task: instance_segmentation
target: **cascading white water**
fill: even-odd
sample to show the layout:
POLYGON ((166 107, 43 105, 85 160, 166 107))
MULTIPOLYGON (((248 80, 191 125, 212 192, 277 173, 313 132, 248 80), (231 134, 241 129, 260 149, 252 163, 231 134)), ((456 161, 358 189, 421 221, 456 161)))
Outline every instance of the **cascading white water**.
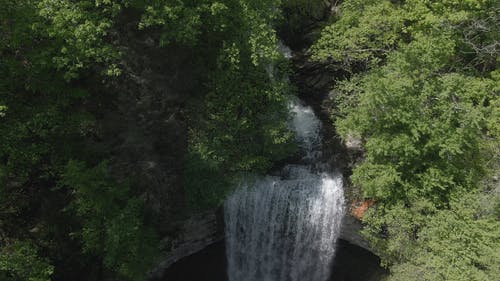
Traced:
POLYGON ((305 154, 302 165, 289 165, 283 168, 282 177, 269 176, 241 186, 225 203, 224 207, 226 230, 226 248, 228 263, 228 275, 230 281, 326 281, 329 275, 329 270, 334 254, 335 242, 339 233, 343 212, 344 199, 341 175, 328 175, 325 171, 314 169, 321 153, 321 141, 320 134, 321 124, 310 107, 295 102, 290 104, 290 109, 294 116, 291 125, 296 133, 297 140, 305 154))
POLYGON ((291 123, 292 128, 295 133, 298 144, 305 154, 303 159, 309 162, 317 160, 321 153, 321 140, 320 136, 321 124, 320 120, 315 115, 313 109, 309 106, 302 106, 297 100, 289 103, 289 109, 293 116, 291 123))

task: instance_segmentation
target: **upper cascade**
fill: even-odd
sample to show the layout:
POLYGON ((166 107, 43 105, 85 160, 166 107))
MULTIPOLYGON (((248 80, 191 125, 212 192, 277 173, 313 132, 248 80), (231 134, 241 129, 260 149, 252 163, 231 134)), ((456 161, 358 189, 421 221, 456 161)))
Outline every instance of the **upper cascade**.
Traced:
POLYGON ((312 108, 309 106, 302 105, 297 99, 289 103, 289 109, 292 115, 291 126, 295 133, 297 142, 302 150, 305 154, 303 160, 310 161, 317 160, 321 154, 321 121, 316 116, 312 108))

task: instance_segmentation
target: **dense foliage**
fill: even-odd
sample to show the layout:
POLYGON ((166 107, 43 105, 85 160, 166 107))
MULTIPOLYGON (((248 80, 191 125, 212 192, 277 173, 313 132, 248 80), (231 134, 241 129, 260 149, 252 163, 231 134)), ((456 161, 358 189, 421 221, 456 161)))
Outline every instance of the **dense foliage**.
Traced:
POLYGON ((136 0, 0 0, 0 75, 0 280, 145 280, 157 256, 158 240, 147 218, 141 192, 133 183, 141 179, 114 178, 107 161, 108 153, 90 142, 96 131, 95 109, 89 110, 89 104, 100 99, 88 81, 112 81, 124 71, 120 63, 127 49, 119 45, 118 19, 123 20, 125 12, 140 15, 134 31, 159 35, 157 48, 175 46, 189 51, 203 74, 200 81, 193 81, 202 93, 193 93, 193 98, 188 101, 189 152, 186 157, 185 192, 191 209, 202 209, 219 204, 234 177, 241 172, 264 172, 276 161, 282 159, 294 150, 287 126, 286 98, 290 90, 283 78, 288 68, 278 51, 274 26, 280 14, 280 0, 206 0, 202 1, 164 0, 144 1, 136 0))
POLYGON ((121 5, 110 1, 18 1, 2 0, 1 27, 0 103, 2 110, 0 128, 0 262, 1 280, 99 280, 116 275, 123 280, 143 280, 154 256, 150 247, 156 247, 154 235, 148 227, 144 226, 142 206, 137 194, 110 178, 102 154, 86 146, 85 139, 92 132, 94 117, 82 106, 93 98, 91 93, 73 81, 85 71, 96 69, 104 75, 118 75, 114 62, 119 55, 106 36, 121 5), (86 162, 95 168, 88 168, 72 159, 86 162))
POLYGON ((195 3, 191 1, 156 1, 147 6, 139 27, 160 27, 162 31, 160 44, 168 44, 174 42, 193 48, 195 55, 203 58, 201 67, 208 70, 204 76, 206 93, 197 99, 190 100, 190 137, 188 161, 185 174, 187 197, 191 208, 200 209, 220 204, 236 175, 247 172, 263 172, 269 169, 273 162, 283 159, 293 151, 292 136, 286 125, 288 117, 286 103, 290 90, 284 76, 287 70, 287 66, 278 50, 276 33, 273 27, 280 16, 279 12, 280 0, 252 1, 245 0, 225 1, 216 1, 208 0, 195 3))
POLYGON ((340 83, 335 90, 340 109, 334 115, 339 132, 346 138, 357 137, 363 139, 366 158, 354 169, 352 182, 363 189, 363 197, 375 199, 378 203, 365 218, 366 234, 391 270, 391 280, 496 280, 500 266, 500 251, 499 196, 498 179, 493 179, 499 172, 499 103, 498 38, 499 5, 497 1, 352 1, 343 2, 338 18, 323 30, 321 37, 311 49, 315 59, 338 67, 351 74, 351 78, 340 83))

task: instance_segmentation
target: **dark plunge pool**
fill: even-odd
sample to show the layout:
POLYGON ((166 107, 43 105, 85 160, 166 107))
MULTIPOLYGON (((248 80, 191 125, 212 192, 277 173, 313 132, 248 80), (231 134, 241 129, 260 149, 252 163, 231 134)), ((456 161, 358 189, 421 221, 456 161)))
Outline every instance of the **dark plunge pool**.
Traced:
MULTIPOLYGON (((212 245, 197 253, 180 260, 169 268, 164 276, 163 281, 228 281, 226 270, 225 245, 223 240, 212 245)), ((388 272, 379 266, 380 259, 370 252, 346 241, 342 239, 338 240, 336 254, 332 267, 332 272, 329 281, 380 281, 388 272)))

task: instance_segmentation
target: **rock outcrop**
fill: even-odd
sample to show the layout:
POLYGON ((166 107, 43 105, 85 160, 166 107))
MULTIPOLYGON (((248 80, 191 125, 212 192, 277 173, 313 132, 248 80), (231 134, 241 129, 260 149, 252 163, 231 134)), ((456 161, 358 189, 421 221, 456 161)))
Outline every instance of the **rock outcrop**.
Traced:
POLYGON ((350 243, 365 249, 369 251, 373 251, 372 250, 369 243, 365 238, 361 236, 360 231, 362 228, 362 224, 358 219, 348 213, 344 218, 342 224, 341 232, 339 238, 349 242, 350 243))
POLYGON ((178 232, 177 237, 173 239, 166 237, 162 242, 167 250, 167 255, 163 258, 161 263, 151 272, 151 280, 160 280, 168 267, 177 261, 185 257, 193 254, 216 242, 221 241, 224 237, 222 210, 218 211, 208 211, 195 215, 184 221, 178 232))

